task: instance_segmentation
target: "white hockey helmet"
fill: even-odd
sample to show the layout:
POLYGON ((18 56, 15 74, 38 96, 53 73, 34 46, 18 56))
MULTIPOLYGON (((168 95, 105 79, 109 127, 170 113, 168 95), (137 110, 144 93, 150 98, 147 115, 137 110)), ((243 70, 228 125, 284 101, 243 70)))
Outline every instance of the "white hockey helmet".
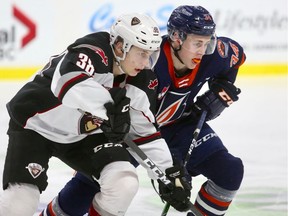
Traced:
POLYGON ((114 54, 115 57, 118 62, 125 59, 127 53, 131 49, 132 45, 145 50, 154 51, 150 58, 150 63, 148 68, 152 68, 155 64, 159 56, 160 45, 162 40, 159 28, 156 22, 150 17, 144 14, 134 13, 126 14, 119 17, 114 24, 110 27, 110 44, 112 47, 116 40, 120 37, 123 43, 123 51, 124 55, 120 58, 114 54))

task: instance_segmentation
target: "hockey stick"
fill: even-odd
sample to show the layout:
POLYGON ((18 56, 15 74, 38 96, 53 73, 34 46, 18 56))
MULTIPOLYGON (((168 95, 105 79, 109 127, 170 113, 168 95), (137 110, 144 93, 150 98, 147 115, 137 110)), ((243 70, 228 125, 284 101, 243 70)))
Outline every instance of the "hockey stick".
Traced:
MULTIPOLYGON (((153 172, 161 182, 165 184, 169 189, 173 189, 175 187, 173 183, 168 179, 163 171, 159 168, 157 166, 138 146, 134 142, 128 135, 124 140, 124 141, 131 149, 135 151, 135 152, 142 160, 153 172)), ((195 216, 203 216, 195 206, 190 202, 190 209, 195 216)))
POLYGON ((135 151, 135 152, 145 164, 146 165, 148 166, 161 182, 163 182, 169 189, 173 189, 174 186, 171 181, 167 178, 165 174, 161 169, 157 167, 153 161, 149 158, 148 157, 128 135, 124 140, 124 141, 131 149, 135 151))
POLYGON ((193 138, 191 143, 187 154, 186 155, 184 162, 184 166, 185 168, 187 164, 190 159, 192 152, 192 151, 196 145, 197 143, 197 139, 200 132, 204 123, 206 118, 207 112, 208 111, 204 110, 201 115, 196 127, 196 128, 193 133, 193 138))
MULTIPOLYGON (((200 132, 204 123, 206 118, 207 112, 208 111, 204 110, 201 115, 196 127, 196 128, 193 133, 193 137, 192 141, 190 145, 184 161, 184 166, 185 168, 187 164, 190 159, 192 152, 197 143, 197 139, 200 132)), ((170 204, 168 203, 166 203, 162 212, 161 216, 166 216, 170 207, 170 204)), ((192 212, 197 216, 193 211, 192 212)), ((202 215, 201 213, 200 215, 202 215)))

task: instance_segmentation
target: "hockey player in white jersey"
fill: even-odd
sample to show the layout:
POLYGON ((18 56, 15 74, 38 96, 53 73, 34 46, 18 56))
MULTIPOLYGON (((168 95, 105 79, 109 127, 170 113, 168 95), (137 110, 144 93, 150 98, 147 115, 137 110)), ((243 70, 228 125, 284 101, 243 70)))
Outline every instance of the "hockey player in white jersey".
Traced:
MULTIPOLYGON (((110 33, 104 32, 93 33, 78 39, 61 54, 52 56, 49 62, 40 72, 35 75, 34 79, 23 86, 7 105, 10 118, 8 132, 9 140, 3 176, 3 191, 0 202, 0 216, 32 216, 37 209, 40 195, 47 187, 47 173, 49 159, 53 156, 57 157, 72 168, 98 181, 101 187, 101 193, 96 194, 91 204, 90 215, 95 216, 102 215, 124 215, 138 189, 138 179, 134 167, 130 162, 130 156, 122 141, 129 131, 130 136, 156 164, 163 171, 172 166, 172 161, 169 149, 154 125, 155 121, 154 114, 155 102, 149 100, 150 96, 156 94, 157 79, 151 70, 158 58, 161 38, 158 26, 150 17, 142 14, 129 14, 121 16, 112 26, 110 33)), ((180 187, 180 197, 184 197, 182 201, 184 205, 189 200, 188 189, 180 187)), ((152 172, 148 172, 149 177, 156 179, 152 172)), ((59 210, 59 215, 66 215, 59 210)), ((133 156, 133 151, 128 149, 133 156)))

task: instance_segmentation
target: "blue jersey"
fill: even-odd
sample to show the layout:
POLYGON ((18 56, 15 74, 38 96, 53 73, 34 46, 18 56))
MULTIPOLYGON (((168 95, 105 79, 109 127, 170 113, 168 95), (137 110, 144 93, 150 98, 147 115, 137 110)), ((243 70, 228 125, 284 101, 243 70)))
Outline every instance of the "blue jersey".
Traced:
MULTIPOLYGON (((157 121, 160 127, 161 135, 166 141, 173 156, 179 160, 183 161, 188 151, 196 125, 190 121, 191 116, 187 114, 195 98, 205 83, 217 78, 228 80, 234 83, 239 68, 244 62, 246 58, 242 47, 235 41, 229 38, 223 37, 218 37, 216 49, 212 55, 204 55, 200 63, 192 70, 181 77, 177 77, 175 74, 168 37, 164 36, 161 48, 160 56, 154 69, 158 79, 158 90, 157 111, 156 115, 157 121)), ((199 174, 193 168, 215 152, 226 149, 221 140, 208 124, 205 122, 198 137, 196 148, 193 151, 190 160, 187 165, 187 169, 191 175, 195 175, 199 174)))
POLYGON ((201 61, 191 72, 184 76, 179 78, 175 75, 171 53, 170 45, 167 36, 164 36, 161 48, 161 51, 159 59, 153 71, 157 74, 159 84, 158 85, 158 90, 157 121, 160 126, 166 125, 182 117, 191 106, 196 96, 204 84, 205 82, 213 80, 215 78, 220 78, 234 82, 235 81, 239 66, 245 61, 245 55, 243 52, 243 48, 236 42, 230 38, 222 37, 218 37, 216 49, 212 55, 204 55, 201 61))

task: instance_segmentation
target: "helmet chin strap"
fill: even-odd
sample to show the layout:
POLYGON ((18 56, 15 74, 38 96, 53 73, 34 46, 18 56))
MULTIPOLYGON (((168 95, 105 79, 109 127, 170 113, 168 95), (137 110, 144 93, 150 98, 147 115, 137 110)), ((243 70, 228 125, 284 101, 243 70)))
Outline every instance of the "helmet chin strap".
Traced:
POLYGON ((182 47, 182 40, 178 48, 174 48, 170 42, 170 44, 174 52, 174 54, 179 61, 183 64, 184 64, 184 63, 180 57, 178 53, 181 49, 182 47))
POLYGON ((115 62, 119 69, 121 73, 122 74, 126 74, 122 68, 120 62, 120 60, 119 62, 116 58, 115 61, 115 62))
POLYGON ((123 52, 123 56, 122 58, 116 55, 114 48, 113 44, 112 46, 111 44, 112 50, 114 57, 115 62, 119 69, 121 74, 126 74, 122 68, 120 62, 120 61, 125 59, 126 57, 126 51, 125 53, 123 49, 122 52, 123 52))

